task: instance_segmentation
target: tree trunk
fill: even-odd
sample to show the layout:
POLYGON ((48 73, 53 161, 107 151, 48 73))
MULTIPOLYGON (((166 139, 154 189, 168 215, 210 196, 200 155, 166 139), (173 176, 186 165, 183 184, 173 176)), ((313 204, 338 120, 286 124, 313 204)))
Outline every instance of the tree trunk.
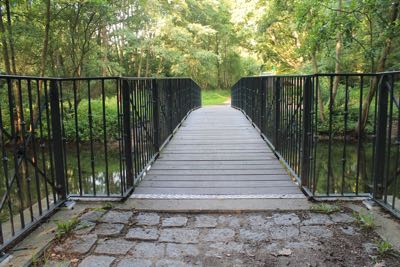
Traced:
POLYGON ((141 77, 141 70, 143 59, 143 49, 140 49, 140 56, 137 75, 139 77, 141 77))
POLYGON ((149 50, 147 50, 146 59, 146 66, 145 73, 145 77, 149 77, 149 62, 150 54, 151 54, 149 50))
POLYGON ((215 52, 217 56, 217 60, 216 64, 217 68, 217 85, 218 89, 221 89, 220 77, 221 73, 219 59, 219 43, 218 34, 216 34, 216 43, 215 52))
MULTIPOLYGON (((342 45, 343 47, 342 40, 342 34, 341 29, 339 29, 336 36, 336 45, 335 66, 335 73, 338 74, 341 72, 341 62, 342 45)), ((335 76, 334 78, 332 90, 332 100, 334 103, 337 93, 337 92, 339 85, 340 76, 335 76)), ((338 0, 338 8, 337 13, 339 20, 341 20, 342 14, 342 0, 338 0)))
MULTIPOLYGON (((41 56, 40 72, 40 76, 43 77, 45 76, 46 68, 46 63, 48 54, 49 34, 50 29, 51 11, 50 5, 51 5, 50 0, 45 0, 46 8, 45 29, 43 44, 43 48, 41 56)), ((42 89, 43 85, 43 81, 39 79, 38 84, 38 88, 39 94, 38 92, 36 103, 36 107, 34 108, 33 115, 34 121, 38 120, 37 119, 40 115, 40 106, 39 106, 42 89)))
MULTIPOLYGON (((11 85, 12 87, 14 104, 15 104, 14 118, 13 122, 16 136, 15 137, 16 142, 22 142, 21 127, 21 115, 22 109, 20 99, 20 95, 17 83, 13 81, 11 85)), ((11 54, 11 74, 17 75, 16 69, 15 54, 13 37, 12 28, 11 15, 10 8, 10 4, 8 0, 5 1, 6 6, 7 18, 7 31, 9 46, 11 54)))
POLYGON ((107 74, 107 67, 106 67, 108 64, 108 39, 106 25, 102 25, 100 32, 101 43, 102 61, 101 72, 102 76, 106 76, 107 74))
POLYGON ((5 28, 3 21, 3 18, 2 9, 0 6, 0 22, 1 40, 3 49, 3 53, 4 63, 7 75, 8 74, 12 74, 11 71, 11 67, 10 63, 8 47, 6 35, 5 28))
MULTIPOLYGON (((376 72, 383 72, 385 69, 386 60, 390 53, 392 46, 393 39, 395 36, 395 32, 393 29, 395 26, 396 21, 398 16, 399 10, 400 1, 398 0, 392 4, 389 26, 392 30, 389 33, 387 37, 378 62, 376 72)), ((371 80, 371 85, 367 97, 363 102, 363 107, 361 117, 358 121, 355 131, 358 136, 362 135, 367 123, 370 105, 376 93, 377 87, 377 78, 373 77, 371 80)))
POLYGON ((12 29, 11 24, 11 20, 10 5, 9 0, 6 0, 5 3, 6 3, 7 19, 7 27, 9 43, 11 55, 11 68, 14 75, 17 73, 16 66, 15 56, 14 43, 12 29))
POLYGON ((163 59, 161 56, 158 66, 157 71, 157 75, 160 76, 162 72, 163 68, 162 62, 163 64, 163 59))
MULTIPOLYGON (((325 121, 324 107, 323 102, 320 85, 318 84, 317 85, 317 94, 319 110, 319 114, 321 121, 325 121)), ((313 70, 314 73, 318 73, 319 72, 316 55, 316 51, 314 50, 311 54, 313 70)), ((317 82, 319 83, 319 81, 317 82)))
POLYGON ((52 0, 46 0, 46 15, 45 28, 45 32, 43 44, 43 48, 41 58, 40 75, 42 78, 45 74, 46 66, 46 62, 48 51, 49 36, 50 26, 51 14, 50 1, 52 0))

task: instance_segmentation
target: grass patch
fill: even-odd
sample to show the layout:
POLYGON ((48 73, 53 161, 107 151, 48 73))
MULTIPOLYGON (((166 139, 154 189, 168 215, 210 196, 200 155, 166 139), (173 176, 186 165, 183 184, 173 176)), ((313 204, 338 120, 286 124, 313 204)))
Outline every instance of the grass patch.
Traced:
POLYGON ((354 217, 355 217, 358 224, 359 224, 362 229, 367 230, 373 230, 375 227, 375 222, 374 217, 372 213, 366 213, 361 212, 357 213, 354 213, 354 217))
POLYGON ((383 240, 377 244, 378 252, 381 256, 383 256, 387 254, 391 251, 393 247, 391 243, 385 240, 383 240))
POLYGON ((76 218, 74 218, 72 219, 67 221, 56 223, 57 228, 56 231, 56 238, 59 239, 60 239, 68 235, 75 227, 78 223, 80 221, 76 218))
POLYGON ((229 99, 230 95, 230 90, 226 89, 222 90, 202 90, 202 104, 203 106, 212 105, 222 105, 229 99))
POLYGON ((311 207, 311 211, 318 213, 329 214, 340 211, 340 207, 336 205, 333 205, 325 203, 318 203, 320 204, 316 204, 312 206, 311 207))

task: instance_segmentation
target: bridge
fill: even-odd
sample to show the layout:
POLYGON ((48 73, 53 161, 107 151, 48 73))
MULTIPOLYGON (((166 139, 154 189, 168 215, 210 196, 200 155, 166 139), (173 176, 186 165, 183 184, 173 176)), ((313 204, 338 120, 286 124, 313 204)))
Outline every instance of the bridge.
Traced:
POLYGON ((336 198, 369 197, 398 217, 400 191, 399 172, 400 144, 398 88, 400 72, 389 73, 337 74, 243 77, 232 88, 232 106, 201 107, 201 89, 191 78, 132 78, 126 77, 50 78, 0 75, 0 149, 2 154, 1 197, 0 209, 3 215, 0 231, 1 250, 6 249, 40 223, 56 209, 70 199, 124 200, 163 199, 257 199, 286 199, 292 203, 309 198, 336 198), (323 122, 318 118, 321 107, 318 101, 321 86, 330 93, 327 119, 323 122), (341 103, 332 101, 333 81, 336 77, 340 80, 342 96, 341 103), (366 104, 362 97, 370 87, 377 89, 366 104), (349 115, 356 116, 361 123, 350 126, 349 115), (348 110, 350 101, 356 102, 357 112, 348 110), (335 128, 338 121, 344 126, 341 133, 335 128))
POLYGON ((241 112, 228 106, 219 106, 215 107, 203 107, 192 112, 184 122, 168 144, 161 152, 159 157, 135 190, 134 197, 168 197, 168 195, 178 195, 182 197, 194 195, 237 195, 244 196, 259 195, 259 197, 274 197, 278 198, 291 197, 304 198, 304 195, 290 177, 279 161, 256 130, 241 112))

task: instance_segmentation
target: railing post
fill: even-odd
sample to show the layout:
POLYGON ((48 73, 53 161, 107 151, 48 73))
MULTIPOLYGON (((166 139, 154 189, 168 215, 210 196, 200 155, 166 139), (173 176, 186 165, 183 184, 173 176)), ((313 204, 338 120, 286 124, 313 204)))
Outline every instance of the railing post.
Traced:
POLYGON ((64 160, 63 148, 62 133, 61 125, 60 106, 60 101, 58 89, 58 80, 51 80, 50 93, 51 120, 52 134, 52 141, 54 157, 55 180, 55 185, 57 193, 61 199, 65 200, 67 198, 66 183, 65 171, 64 160))
POLYGON ((274 127, 273 131, 273 144, 275 148, 276 151, 279 151, 279 145, 280 125, 280 100, 281 102, 280 96, 281 92, 280 91, 280 77, 276 77, 275 79, 274 86, 274 105, 273 112, 274 110, 273 117, 273 123, 274 127))
POLYGON ((131 121, 130 98, 130 92, 129 81, 124 79, 122 82, 122 99, 123 121, 123 136, 125 145, 124 148, 124 153, 126 168, 126 183, 128 188, 134 187, 133 163, 132 156, 132 132, 131 121))
POLYGON ((266 110, 266 94, 265 79, 261 77, 260 80, 260 91, 261 89, 260 96, 261 100, 260 101, 260 123, 260 128, 261 132, 265 134, 265 128, 266 110))
POLYGON ((389 88, 387 87, 388 81, 388 76, 383 74, 380 78, 377 90, 378 90, 377 99, 378 104, 377 119, 375 149, 374 168, 374 172, 373 177, 374 181, 373 196, 376 199, 382 199, 383 195, 383 188, 384 174, 386 158, 386 147, 387 125, 388 99, 389 88))
POLYGON ((159 128, 159 100, 157 84, 157 79, 153 79, 152 82, 152 87, 153 107, 153 117, 154 141, 153 139, 155 151, 157 154, 159 151, 160 144, 159 143, 160 139, 159 128))
POLYGON ((311 115, 312 109, 312 79, 310 76, 305 78, 304 82, 303 93, 303 120, 302 131, 302 135, 301 166, 301 186, 308 186, 308 182, 310 166, 310 148, 311 144, 310 139, 311 132, 312 114, 311 115))
POLYGON ((174 113, 173 108, 173 104, 172 93, 173 95, 172 88, 172 79, 168 79, 167 94, 168 111, 169 115, 169 130, 170 134, 172 134, 174 129, 173 124, 173 117, 174 113))

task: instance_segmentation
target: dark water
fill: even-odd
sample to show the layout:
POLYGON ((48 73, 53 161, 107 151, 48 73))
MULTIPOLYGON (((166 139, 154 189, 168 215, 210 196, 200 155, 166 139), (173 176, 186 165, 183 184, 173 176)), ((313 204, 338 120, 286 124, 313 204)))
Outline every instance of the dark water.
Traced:
POLYGON ((345 146, 343 142, 334 141, 331 146, 331 161, 329 161, 329 142, 318 142, 315 161, 312 171, 312 178, 316 185, 316 189, 315 193, 318 195, 337 194, 341 194, 368 193, 372 192, 373 156, 373 144, 371 143, 364 144, 348 143, 345 146))
MULTIPOLYGON (((120 155, 118 146, 107 146, 107 166, 106 161, 104 145, 93 145, 93 154, 89 145, 80 145, 79 161, 78 165, 77 149, 75 144, 69 144, 66 149, 66 158, 65 163, 67 167, 65 172, 67 180, 68 193, 72 195, 93 195, 95 192, 97 196, 108 195, 121 195, 121 179, 124 175, 124 171, 120 163, 120 155)), ((37 203, 40 198, 44 210, 49 207, 55 198, 56 194, 53 188, 54 164, 51 164, 54 160, 48 152, 48 144, 42 153, 39 145, 36 146, 36 158, 32 156, 33 149, 27 149, 27 161, 22 162, 19 169, 20 179, 19 192, 17 184, 18 180, 15 178, 9 190, 9 196, 0 214, 0 221, 4 221, 9 218, 10 208, 12 214, 17 214, 21 207, 24 211, 32 204, 34 209, 38 209, 37 203), (35 173, 34 163, 38 165, 38 169, 35 173), (21 201, 19 196, 23 196, 21 201)), ((4 196, 6 192, 6 172, 10 182, 14 174, 13 150, 5 149, 6 155, 0 162, 0 197, 4 196)))
MULTIPOLYGON (((352 143, 344 145, 343 142, 333 141, 331 148, 331 161, 329 161, 329 143, 320 141, 317 145, 317 150, 315 159, 315 163, 312 175, 316 185, 316 195, 341 194, 354 194, 373 193, 374 153, 374 147, 373 143, 352 143)), ((396 145, 390 146, 390 153, 386 153, 386 159, 382 159, 378 163, 383 165, 385 170, 385 177, 382 179, 387 179, 387 196, 400 196, 400 182, 398 176, 398 171, 399 151, 396 145)))

